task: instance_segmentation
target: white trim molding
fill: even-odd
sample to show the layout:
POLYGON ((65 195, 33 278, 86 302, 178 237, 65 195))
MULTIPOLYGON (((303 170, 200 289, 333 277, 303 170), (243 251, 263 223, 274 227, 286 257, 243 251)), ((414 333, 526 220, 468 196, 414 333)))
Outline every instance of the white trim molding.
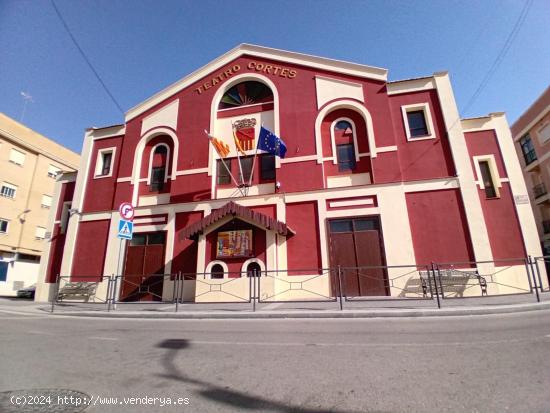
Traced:
POLYGON ((168 171, 169 167, 170 157, 170 147, 165 143, 159 143, 154 146, 151 149, 148 166, 148 170, 147 183, 149 186, 151 182, 151 175, 153 164, 153 160, 154 154, 157 148, 162 146, 166 148, 167 152, 166 156, 166 160, 164 181, 162 182, 166 183, 169 177, 168 171))
POLYGON ((347 117, 340 117, 335 120, 331 123, 330 130, 331 141, 332 153, 332 158, 324 158, 327 159, 332 159, 334 165, 338 164, 336 148, 337 147, 336 142, 334 130, 335 127, 338 122, 343 121, 350 123, 352 127, 352 134, 354 147, 355 161, 359 163, 360 157, 357 140, 356 127, 355 122, 351 119, 347 117))
POLYGON ((389 96, 401 94, 405 93, 409 93, 421 91, 431 90, 436 88, 435 83, 433 76, 421 78, 405 80, 401 80, 387 83, 387 93, 389 96))
POLYGON ((241 274, 247 274, 247 266, 252 263, 257 263, 260 267, 261 272, 265 272, 266 270, 265 263, 261 260, 257 258, 250 258, 243 263, 241 267, 241 274))
POLYGON ((111 147, 99 149, 97 153, 96 162, 93 179, 98 179, 111 177, 113 175, 115 160, 116 151, 117 147, 111 147), (103 154, 107 153, 112 153, 109 172, 110 173, 103 175, 100 174, 103 168, 103 154))
MULTIPOLYGON (((280 136, 279 99, 279 95, 278 90, 274 82, 266 76, 256 73, 245 73, 235 76, 227 80, 222 84, 219 87, 212 99, 211 105, 210 128, 209 132, 214 135, 218 132, 216 129, 218 106, 223 96, 229 89, 237 84, 248 81, 256 81, 268 86, 273 94, 273 126, 275 135, 280 136)), ((208 174, 212 177, 212 196, 214 196, 216 173, 216 161, 218 158, 213 146, 209 144, 208 174)), ((280 162, 279 157, 276 157, 276 168, 280 168, 280 162)))
POLYGON ((500 198, 500 194, 499 187, 501 189, 503 180, 499 175, 499 174, 495 158, 493 154, 488 154, 486 155, 480 155, 472 157, 476 174, 476 183, 480 189, 485 189, 481 172, 480 163, 483 162, 487 162, 488 164, 492 182, 495 189, 497 199, 500 198))
POLYGON ((365 78, 383 81, 387 81, 387 69, 380 68, 304 54, 254 45, 248 44, 241 44, 185 77, 169 86, 148 99, 127 111, 125 117, 126 122, 136 117, 180 91, 243 55, 264 59, 268 59, 289 64, 295 64, 327 71, 365 78))
POLYGON ((139 141, 134 154, 134 159, 132 173, 132 180, 131 182, 134 186, 132 200, 132 204, 136 205, 139 191, 139 186, 141 170, 143 153, 148 142, 152 139, 160 135, 166 135, 172 139, 173 143, 172 166, 170 175, 170 179, 175 180, 176 178, 177 164, 179 149, 179 141, 177 136, 173 130, 165 127, 159 127, 151 130, 141 137, 140 141, 139 141))
POLYGON ((401 106, 402 115, 404 124, 407 141, 412 142, 431 139, 436 139, 429 103, 425 102, 420 103, 405 105, 401 106), (423 111, 424 116, 428 132, 428 134, 424 136, 416 137, 412 137, 410 131, 410 127, 407 114, 414 111, 419 111, 419 110, 423 111))
POLYGON ((207 279, 214 279, 212 278, 211 277, 211 270, 214 265, 218 264, 222 266, 224 272, 223 277, 224 279, 229 277, 228 276, 229 271, 228 266, 224 261, 218 260, 211 260, 207 265, 204 272, 205 274, 205 279, 206 277, 206 273, 208 277, 207 279))
POLYGON ((348 99, 340 100, 328 104, 318 113, 315 124, 315 136, 317 159, 317 163, 323 163, 321 123, 329 113, 335 110, 344 109, 348 109, 359 113, 363 118, 366 125, 368 145, 371 158, 375 158, 377 153, 372 118, 369 111, 362 105, 358 102, 348 99))

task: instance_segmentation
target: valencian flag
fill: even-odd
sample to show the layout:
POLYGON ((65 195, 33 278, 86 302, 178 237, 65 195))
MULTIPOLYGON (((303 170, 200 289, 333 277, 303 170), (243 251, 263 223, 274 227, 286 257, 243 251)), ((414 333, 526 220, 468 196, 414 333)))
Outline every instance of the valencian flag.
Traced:
POLYGON ((230 146, 219 139, 207 133, 207 135, 216 151, 221 158, 225 158, 230 152, 230 146))
POLYGON ((265 151, 273 155, 283 158, 285 157, 287 149, 285 144, 283 140, 267 129, 262 126, 259 135, 257 149, 265 151))

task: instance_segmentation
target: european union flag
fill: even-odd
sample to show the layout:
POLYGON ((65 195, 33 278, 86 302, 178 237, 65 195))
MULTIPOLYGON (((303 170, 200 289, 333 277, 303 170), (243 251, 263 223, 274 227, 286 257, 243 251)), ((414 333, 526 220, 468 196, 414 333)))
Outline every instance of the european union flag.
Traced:
POLYGON ((278 156, 281 158, 285 157, 287 149, 285 144, 283 140, 267 129, 262 126, 259 135, 257 148, 261 150, 265 151, 273 155, 278 156))

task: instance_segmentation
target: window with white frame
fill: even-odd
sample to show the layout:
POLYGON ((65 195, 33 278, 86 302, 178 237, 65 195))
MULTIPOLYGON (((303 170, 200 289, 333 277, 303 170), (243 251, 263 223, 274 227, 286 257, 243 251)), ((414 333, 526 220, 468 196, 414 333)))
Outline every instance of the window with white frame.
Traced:
POLYGON ((9 222, 7 219, 0 218, 0 234, 5 234, 8 232, 8 228, 9 222))
POLYGON ((36 229, 35 233, 35 237, 37 240, 41 240, 45 239, 46 233, 46 228, 39 226, 37 226, 36 229))
POLYGON ((500 197, 499 189, 501 186, 501 180, 498 171, 495 159, 493 155, 487 155, 483 156, 474 156, 473 158, 477 176, 477 183, 480 188, 484 190, 487 199, 496 198, 500 197))
POLYGON ((112 176, 113 171, 114 157, 116 148, 105 148, 107 149, 102 149, 98 151, 98 152, 94 177, 98 178, 99 177, 108 177, 112 176))
POLYGON ((43 196, 42 194, 41 207, 44 208, 48 209, 51 207, 52 203, 52 197, 44 194, 43 196))
POLYGON ((48 167, 48 174, 47 172, 48 177, 55 179, 60 172, 60 168, 57 167, 57 166, 50 164, 48 167))
POLYGON ((4 182, 0 188, 0 196, 13 199, 16 195, 17 190, 17 186, 4 182))
POLYGON ((25 153, 22 152, 18 150, 12 148, 10 152, 9 159, 9 161, 13 163, 21 166, 24 164, 26 156, 25 153))
POLYGON ((408 141, 414 141, 428 139, 435 139, 434 129, 429 104, 427 103, 420 103, 418 104, 405 105, 401 107, 406 136, 408 141))
POLYGON ((550 138, 550 121, 544 125, 537 131, 539 138, 539 142, 542 144, 546 143, 550 138))

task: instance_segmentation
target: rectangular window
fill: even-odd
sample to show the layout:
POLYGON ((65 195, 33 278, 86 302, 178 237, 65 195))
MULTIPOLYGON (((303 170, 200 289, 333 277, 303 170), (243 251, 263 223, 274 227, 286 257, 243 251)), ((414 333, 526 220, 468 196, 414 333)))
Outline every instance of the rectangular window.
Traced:
POLYGON ((217 184, 220 185, 230 184, 231 182, 230 171, 231 173, 231 160, 227 159, 222 161, 223 160, 219 159, 217 161, 217 184), (224 165, 223 163, 225 163, 225 167, 224 165))
POLYGON ((39 240, 43 240, 45 238, 46 232, 46 228, 38 226, 36 228, 35 234, 35 238, 39 240))
POLYGON ((274 180, 276 176, 275 167, 275 155, 262 155, 260 159, 261 167, 261 180, 274 180))
POLYGON ((41 207, 49 209, 51 207, 52 203, 52 197, 48 195, 42 195, 41 207))
POLYGON ((424 137, 428 135, 428 129, 425 117, 423 110, 414 110, 412 111, 408 111, 407 114, 410 136, 414 138, 415 137, 424 137))
POLYGON ((9 159, 9 161, 18 165, 23 165, 25 161, 25 157, 26 157, 25 153, 19 151, 15 149, 11 149, 9 159))
POLYGON ((55 179, 60 172, 60 168, 59 168, 54 165, 49 164, 51 165, 48 166, 48 174, 47 172, 48 177, 55 179))
POLYGON ((5 219, 0 219, 0 233, 2 233, 4 234, 8 232, 8 223, 9 221, 5 219))
POLYGON ((347 171, 355 169, 356 164, 354 147, 353 144, 342 144, 336 146, 337 152, 338 171, 347 171))
POLYGON ((239 159, 241 160, 242 174, 241 178, 243 183, 248 184, 249 181, 251 176, 252 172, 253 157, 248 157, 239 159))
POLYGON ((497 196, 493 178, 491 172, 490 167, 488 161, 479 161, 479 165, 482 177, 483 184, 485 192, 487 198, 496 198, 497 196))
POLYGON ((8 198, 15 198, 17 189, 17 186, 6 183, 3 183, 0 189, 0 196, 1 196, 8 198))
POLYGON ((541 144, 543 144, 550 140, 550 122, 547 122, 542 128, 538 130, 539 140, 541 144))
POLYGON ((98 178, 99 177, 107 177, 112 176, 114 155, 116 148, 108 148, 99 150, 97 155, 95 172, 94 177, 98 178))
POLYGON ((9 263, 4 261, 0 261, 0 282, 4 282, 7 280, 7 276, 8 268, 9 263))
POLYGON ((532 141, 529 135, 525 135, 525 136, 521 138, 520 143, 521 148, 524 158, 526 166, 538 159, 535 150, 533 146, 532 141))
POLYGON ((151 192, 155 192, 162 191, 164 187, 165 169, 164 165, 160 167, 153 167, 151 171, 151 175, 150 190, 151 192))
POLYGON ((101 174, 102 176, 109 175, 111 169, 112 153, 113 152, 105 152, 103 153, 102 154, 102 163, 101 174))

